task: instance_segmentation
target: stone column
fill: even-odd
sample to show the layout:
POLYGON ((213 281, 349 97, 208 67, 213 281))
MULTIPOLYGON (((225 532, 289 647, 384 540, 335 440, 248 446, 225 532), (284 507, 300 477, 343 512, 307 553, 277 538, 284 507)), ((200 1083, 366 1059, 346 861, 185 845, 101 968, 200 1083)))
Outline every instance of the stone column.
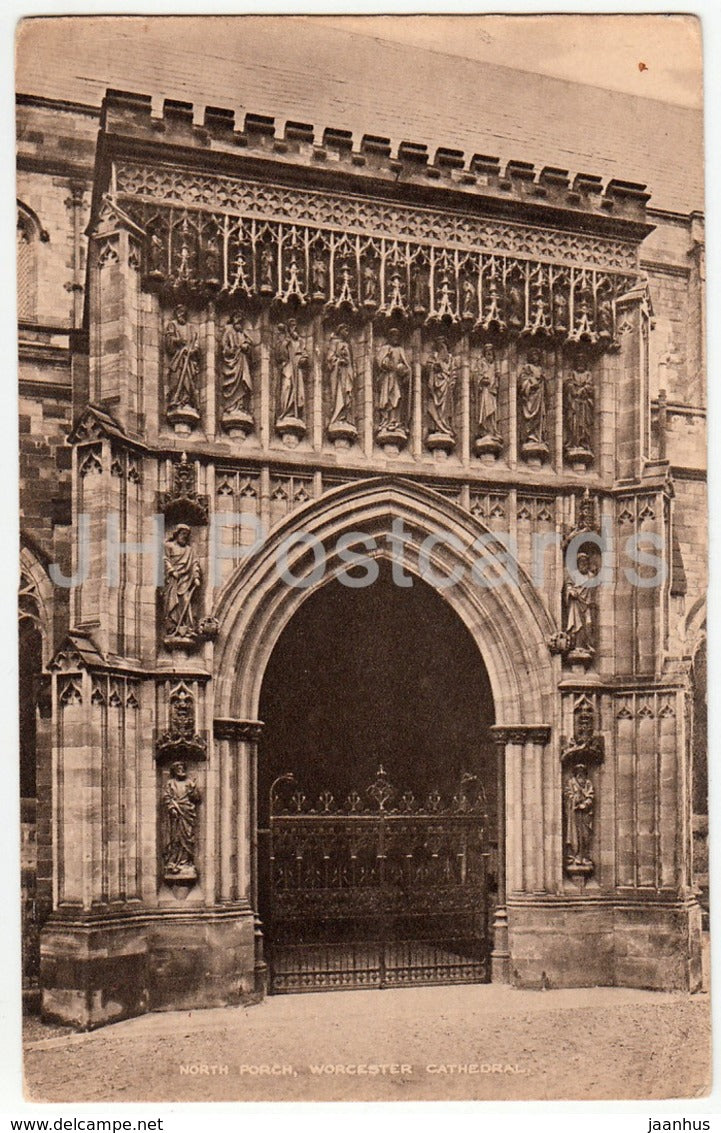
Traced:
POLYGON ((511 968, 511 953, 509 947, 509 922, 507 899, 511 894, 528 893, 541 893, 545 891, 545 828, 543 766, 544 751, 550 737, 549 726, 503 725, 493 727, 497 758, 498 790, 498 901, 494 921, 494 945, 492 955, 492 979, 501 983, 508 980, 511 968))
MULTIPOLYGON (((263 726, 261 721, 229 718, 216 718, 214 722, 214 738, 221 747, 228 770, 222 781, 219 802, 222 832, 230 831, 234 847, 229 856, 234 865, 227 892, 221 893, 221 899, 228 899, 230 887, 253 920, 253 981, 255 994, 263 994, 266 986, 266 966, 264 958, 262 925, 258 913, 258 811, 257 788, 257 748, 263 726), (228 812, 233 815, 230 822, 227 817, 228 812)), ((228 857, 227 848, 221 846, 221 859, 228 857)))
POLYGON ((132 435, 142 432, 144 427, 138 334, 140 310, 139 285, 140 250, 144 232, 108 200, 101 207, 91 238, 89 253, 90 365, 90 388, 92 400, 110 411, 117 422, 132 435))
POLYGON ((506 736, 503 730, 494 735, 497 777, 497 871, 497 902, 494 915, 493 932, 493 949, 491 955, 491 980, 495 983, 508 983, 510 974, 510 959, 508 929, 508 917, 506 905, 506 736))
POLYGON ((641 475, 643 458, 646 454, 646 433, 649 410, 648 394, 647 353, 645 345, 644 325, 649 319, 648 301, 645 287, 638 286, 616 301, 617 315, 617 330, 620 346, 618 360, 616 388, 616 432, 615 443, 616 461, 615 474, 618 479, 631 479, 641 475))

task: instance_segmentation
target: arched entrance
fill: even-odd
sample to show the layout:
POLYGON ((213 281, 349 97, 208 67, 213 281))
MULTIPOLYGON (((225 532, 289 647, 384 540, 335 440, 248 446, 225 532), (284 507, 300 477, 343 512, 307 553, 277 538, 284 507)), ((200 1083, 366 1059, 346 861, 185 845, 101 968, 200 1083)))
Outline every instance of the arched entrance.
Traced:
POLYGON ((372 586, 354 590, 333 580, 310 596, 286 625, 267 664, 259 706, 265 725, 259 747, 259 909, 264 926, 271 990, 441 982, 489 978, 491 916, 497 887, 496 762, 491 729, 494 719, 490 683, 475 642, 455 613, 429 585, 416 578, 410 586, 397 586, 387 563, 372 586))
MULTIPOLYGON (((348 570, 347 539, 360 540, 368 557, 428 582, 440 593, 434 597, 462 624, 486 670, 492 696, 498 769, 497 822, 500 852, 497 862, 498 888, 494 914, 492 966, 494 979, 508 979, 510 961, 506 885, 513 894, 555 892, 562 879, 561 840, 552 833, 561 828, 559 759, 548 741, 558 724, 554 686, 558 678, 547 644, 554 625, 529 578, 517 567, 515 581, 481 584, 478 577, 493 578, 498 566, 498 541, 465 509, 417 483, 386 477, 346 484, 297 509, 251 552, 225 585, 215 608, 220 628, 214 658, 214 726, 218 763, 218 806, 221 854, 217 868, 217 889, 223 900, 247 894, 248 910, 258 914, 263 821, 266 780, 258 774, 258 745, 262 740, 261 694, 276 643, 304 605, 348 570), (231 850, 231 831, 237 831, 236 852, 231 850)), ((260 920, 256 921, 256 984, 265 978, 260 920)), ((383 840, 389 820, 386 809, 369 837, 383 840)), ((291 810, 285 782, 278 784, 278 811, 291 810)), ((384 780, 375 787, 378 796, 387 789, 384 780)), ((397 783, 401 791, 414 784, 397 783)))

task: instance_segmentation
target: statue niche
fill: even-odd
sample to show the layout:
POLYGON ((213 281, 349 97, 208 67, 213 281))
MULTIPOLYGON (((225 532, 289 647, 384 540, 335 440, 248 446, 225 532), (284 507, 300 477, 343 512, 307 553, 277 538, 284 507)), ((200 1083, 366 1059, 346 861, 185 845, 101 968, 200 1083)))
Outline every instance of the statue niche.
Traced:
POLYGON ((231 436, 242 440, 254 430, 254 420, 252 410, 253 383, 252 362, 253 343, 246 330, 242 312, 236 310, 225 327, 221 341, 222 403, 222 424, 231 436))
POLYGON ((428 413, 430 424, 426 439, 427 448, 445 457, 455 447, 456 437, 453 425, 454 399, 457 377, 456 361, 444 337, 439 337, 434 343, 426 363, 426 372, 428 395, 428 413))
POLYGON ((473 383, 475 387, 477 399, 477 427, 475 445, 475 453, 485 461, 492 461, 497 458, 502 448, 502 440, 498 427, 498 407, 499 385, 498 366, 495 347, 488 342, 483 345, 480 357, 473 373, 473 383))
POLYGON ((287 323, 277 325, 278 343, 275 355, 278 382, 277 391, 277 412, 275 426, 277 432, 288 447, 294 447, 307 431, 305 420, 306 394, 306 385, 310 364, 309 354, 299 332, 297 320, 290 318, 287 323))
POLYGON ((201 357, 197 330, 188 320, 187 307, 178 303, 166 327, 164 339, 167 362, 166 381, 167 418, 177 434, 187 436, 200 420, 199 405, 199 378, 201 357))
POLYGON ((596 620, 596 593, 598 577, 598 569, 594 559, 595 545, 588 544, 577 553, 575 570, 568 568, 563 591, 564 630, 567 641, 566 655, 569 662, 587 667, 591 662, 595 654, 596 620))
POLYGON ((583 358, 578 358, 564 384, 564 425, 565 439, 564 454, 566 459, 576 471, 584 471, 593 461, 593 436, 595 409, 595 392, 592 372, 589 363, 583 358))
POLYGON ((348 448, 357 438, 357 428, 355 422, 355 369, 349 329, 345 323, 331 331, 325 360, 331 395, 332 407, 327 429, 328 436, 337 448, 348 448))
POLYGON ((376 433, 377 441, 389 455, 396 455, 408 440, 409 399, 411 370, 398 327, 391 327, 388 332, 387 341, 379 347, 376 356, 378 422, 376 433))
POLYGON ((531 465, 538 466, 548 459, 549 451, 547 440, 547 387, 548 377, 544 369, 541 353, 538 349, 533 348, 528 351, 526 360, 520 370, 518 377, 518 412, 521 456, 531 465))
POLYGON ((197 882, 196 847, 198 819, 198 807, 202 798, 195 779, 189 776, 185 761, 179 760, 171 764, 161 798, 161 803, 164 816, 164 831, 162 855, 163 865, 163 880, 170 884, 197 882))
POLYGON ((195 608, 202 579, 201 565, 191 543, 191 527, 184 523, 179 523, 165 541, 164 551, 163 620, 164 643, 167 648, 191 648, 198 642, 200 635, 198 629, 195 608))
POLYGON ((596 793, 588 769, 602 764, 604 756, 603 736, 595 733, 594 726, 595 711, 591 703, 584 695, 574 709, 574 735, 572 740, 563 746, 561 758, 564 771, 563 794, 564 824, 564 868, 567 875, 584 883, 594 873, 595 865, 592 857, 596 793))
POLYGON ((549 651, 560 655, 575 668, 583 670, 591 664, 595 655, 598 630, 597 607, 597 592, 602 562, 595 537, 600 533, 596 520, 594 501, 587 489, 583 496, 577 498, 575 505, 576 519, 573 527, 566 531, 562 544, 566 561, 566 574, 562 590, 562 630, 548 639, 549 651), (577 552, 569 557, 569 549, 572 544, 577 552))

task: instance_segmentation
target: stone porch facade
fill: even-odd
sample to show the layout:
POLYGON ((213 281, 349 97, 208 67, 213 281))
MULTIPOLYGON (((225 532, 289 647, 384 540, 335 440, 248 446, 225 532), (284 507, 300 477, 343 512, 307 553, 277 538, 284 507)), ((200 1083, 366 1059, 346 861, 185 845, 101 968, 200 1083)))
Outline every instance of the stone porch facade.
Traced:
POLYGON ((494 919, 493 978, 531 987, 608 984, 696 990, 700 983, 700 917, 692 854, 694 700, 693 663, 704 634, 703 239, 700 215, 656 217, 644 185, 460 152, 386 140, 249 114, 238 124, 231 111, 166 100, 160 117, 146 96, 108 90, 98 124, 86 108, 21 102, 19 240, 37 306, 20 321, 24 529, 22 613, 40 643, 43 670, 35 694, 37 829, 35 915, 41 924, 39 977, 44 1014, 87 1028, 146 1010, 233 1003, 265 992, 263 928, 258 919, 257 787, 260 688, 272 647, 307 593, 348 569, 338 540, 363 535, 382 558, 399 519, 408 533, 399 557, 409 575, 431 575, 479 647, 492 686, 498 781, 499 890, 494 919), (174 863, 166 800, 180 759, 198 788, 181 857, 174 863), (659 586, 639 588, 629 578, 628 539, 654 536, 668 568, 659 586), (161 516, 168 560, 196 579, 178 598, 154 569, 152 516, 161 516), (572 540, 610 583, 576 597, 563 557, 572 540), (579 763, 592 787, 592 820, 584 825, 572 800, 579 763), (517 585, 488 585, 508 539, 517 585), (40 128, 59 139, 57 155, 32 152, 40 128), (276 577, 281 549, 300 586, 288 587, 276 577), (76 579, 70 588, 51 583, 51 562, 76 579), (324 550, 325 574, 318 579, 310 543, 324 550), (248 517, 268 536, 254 551, 248 517), (598 536, 611 532, 611 550, 601 560, 598 536))

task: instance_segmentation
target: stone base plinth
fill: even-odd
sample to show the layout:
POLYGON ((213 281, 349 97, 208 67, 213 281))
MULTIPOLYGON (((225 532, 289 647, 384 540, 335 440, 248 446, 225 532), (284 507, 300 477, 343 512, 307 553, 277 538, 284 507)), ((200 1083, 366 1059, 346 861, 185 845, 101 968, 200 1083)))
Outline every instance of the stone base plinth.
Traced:
POLYGON ((654 894, 646 898, 636 895, 632 898, 589 896, 578 899, 572 897, 514 896, 508 902, 510 969, 510 982, 519 988, 546 988, 601 986, 621 986, 662 990, 697 991, 701 985, 701 938, 700 909, 696 902, 659 898, 654 894))
POLYGON ((146 1012, 149 1006, 147 967, 147 935, 145 926, 133 918, 125 918, 121 921, 86 921, 55 917, 46 923, 41 933, 40 981, 42 990, 41 1011, 43 1019, 60 1022, 86 1030, 146 1012))
POLYGON ((122 917, 84 919, 56 916, 44 926, 41 938, 41 959, 42 1015, 46 1020, 58 1021, 86 1030, 153 1010, 186 1009, 237 1004, 258 998, 253 913, 247 908, 233 908, 151 912, 146 911, 122 917))
POLYGON ((148 931, 148 965, 150 1010, 166 1010, 230 1005, 254 999, 256 987, 254 917, 251 911, 231 913, 200 911, 186 916, 172 914, 154 921, 148 931))

